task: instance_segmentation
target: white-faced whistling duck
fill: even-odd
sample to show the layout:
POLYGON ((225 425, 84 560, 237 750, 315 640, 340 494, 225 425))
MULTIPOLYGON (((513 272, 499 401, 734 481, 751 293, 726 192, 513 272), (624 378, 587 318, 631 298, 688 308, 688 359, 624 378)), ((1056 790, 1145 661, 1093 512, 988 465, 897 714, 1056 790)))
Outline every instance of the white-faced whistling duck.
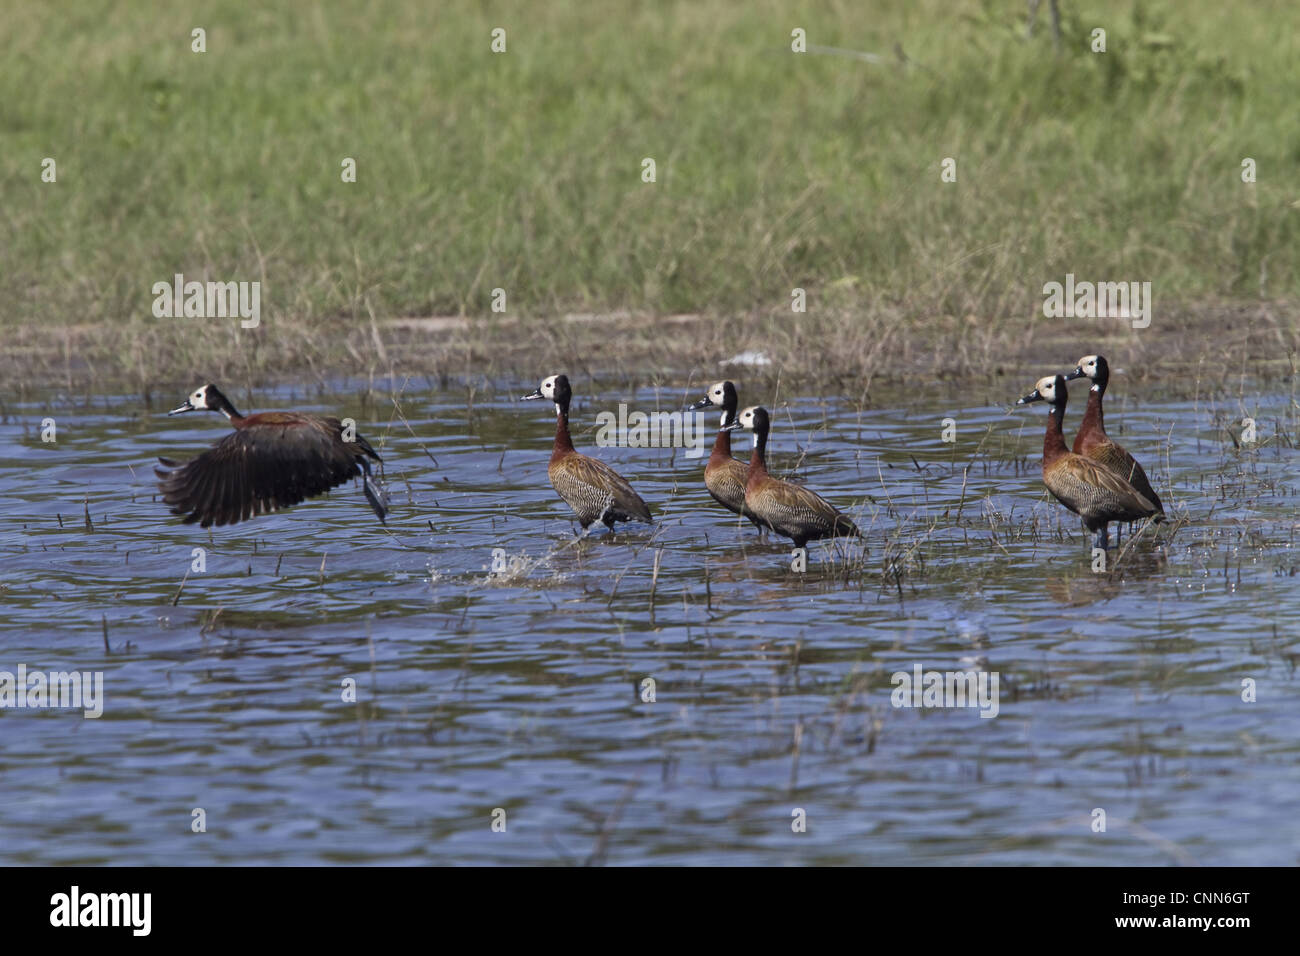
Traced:
POLYGON ((734 513, 748 518, 761 533, 766 526, 744 506, 745 489, 748 473, 747 463, 732 458, 730 425, 737 419, 738 395, 733 383, 725 380, 711 386, 704 397, 688 408, 694 410, 710 406, 722 407, 720 424, 711 453, 704 471, 705 486, 711 496, 720 504, 734 513))
POLYGON ((341 422, 335 418, 288 412, 271 412, 242 416, 214 384, 199 387, 171 416, 197 410, 217 410, 226 416, 235 429, 199 456, 183 464, 161 457, 162 468, 156 469, 165 503, 187 523, 198 522, 202 528, 231 524, 302 502, 361 475, 366 499, 382 523, 388 510, 388 495, 379 477, 371 474, 370 459, 381 463, 381 458, 359 433, 345 440, 341 422))
POLYGON ((1033 392, 1018 400, 1019 405, 1045 400, 1050 406, 1043 447, 1042 474, 1044 482, 1051 494, 1068 509, 1081 517, 1087 529, 1094 534, 1094 547, 1108 548, 1108 523, 1112 521, 1130 522, 1156 515, 1157 507, 1124 478, 1104 465, 1069 451, 1063 438, 1062 423, 1068 400, 1068 387, 1062 375, 1040 378, 1033 392))
POLYGON ((548 467, 548 475, 554 489, 576 514, 585 534, 592 523, 599 520, 613 532, 616 522, 637 521, 651 524, 652 518, 648 506, 624 478, 603 462, 577 453, 571 441, 568 424, 571 390, 567 376, 560 374, 545 378, 538 390, 524 396, 521 400, 551 399, 555 405, 557 420, 553 451, 548 467))
POLYGON ((1064 376, 1067 381, 1082 377, 1088 378, 1092 382, 1084 416, 1073 443, 1073 452, 1104 465, 1124 478, 1158 509, 1153 521, 1158 522, 1164 520, 1163 505, 1153 489, 1142 467, 1127 450, 1109 438, 1105 430, 1103 416, 1103 399, 1108 383, 1109 371, 1106 359, 1099 354, 1082 357, 1074 370, 1064 376))
POLYGON ((862 536, 853 521, 820 496, 803 486, 772 477, 767 471, 765 458, 766 446, 770 428, 770 417, 765 407, 753 406, 743 410, 729 428, 740 428, 753 431, 755 438, 745 489, 745 506, 762 522, 778 534, 791 538, 796 548, 804 548, 807 542, 838 536, 862 536))

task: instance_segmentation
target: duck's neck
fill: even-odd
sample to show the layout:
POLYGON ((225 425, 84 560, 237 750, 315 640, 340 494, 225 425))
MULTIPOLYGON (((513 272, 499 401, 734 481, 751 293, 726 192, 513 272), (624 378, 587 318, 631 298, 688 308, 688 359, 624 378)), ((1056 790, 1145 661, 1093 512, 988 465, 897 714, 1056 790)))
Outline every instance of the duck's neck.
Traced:
POLYGON ((558 460, 575 451, 570 435, 568 423, 568 407, 556 405, 557 420, 553 451, 552 461, 558 460))
POLYGON ((235 407, 231 401, 214 387, 208 389, 209 407, 218 411, 222 414, 237 428, 241 427, 246 419, 235 407))
POLYGON ((765 454, 768 435, 766 431, 762 432, 755 432, 753 448, 750 461, 748 481, 752 482, 767 477, 765 454))
POLYGON ((1050 406, 1043 447, 1043 465, 1047 465, 1068 451, 1063 434, 1063 422, 1065 407, 1064 403, 1050 406))
POLYGON ((731 440, 730 431, 719 430, 716 437, 710 456, 710 463, 718 463, 732 457, 731 440))
POLYGON ((732 458, 731 430, 724 429, 733 420, 735 413, 734 407, 726 406, 723 411, 718 432, 710 456, 710 463, 717 463, 732 458))
POLYGON ((1102 383, 1090 388, 1089 394, 1084 416, 1080 424, 1079 433, 1096 432, 1104 434, 1103 399, 1106 385, 1102 383))

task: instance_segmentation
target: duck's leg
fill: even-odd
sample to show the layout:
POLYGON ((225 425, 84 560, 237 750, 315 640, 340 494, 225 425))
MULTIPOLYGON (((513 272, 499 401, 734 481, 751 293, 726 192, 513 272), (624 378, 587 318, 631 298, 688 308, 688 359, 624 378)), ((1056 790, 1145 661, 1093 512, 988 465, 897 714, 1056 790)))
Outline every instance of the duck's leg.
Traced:
POLYGON ((1093 547, 1102 549, 1103 551, 1107 550, 1109 546, 1108 539, 1108 525, 1103 523, 1097 530, 1094 536, 1093 547))

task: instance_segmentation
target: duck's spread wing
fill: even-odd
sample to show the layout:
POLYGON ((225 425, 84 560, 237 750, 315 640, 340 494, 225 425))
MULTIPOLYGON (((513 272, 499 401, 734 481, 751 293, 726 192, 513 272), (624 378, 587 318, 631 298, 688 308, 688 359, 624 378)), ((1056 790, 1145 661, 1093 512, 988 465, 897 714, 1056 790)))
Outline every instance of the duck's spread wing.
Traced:
POLYGON ((335 423, 292 420, 229 433, 206 452, 183 464, 160 458, 164 467, 156 470, 165 503, 187 523, 197 522, 203 527, 231 524, 270 511, 288 507, 349 481, 358 471, 355 451, 337 441, 335 423))

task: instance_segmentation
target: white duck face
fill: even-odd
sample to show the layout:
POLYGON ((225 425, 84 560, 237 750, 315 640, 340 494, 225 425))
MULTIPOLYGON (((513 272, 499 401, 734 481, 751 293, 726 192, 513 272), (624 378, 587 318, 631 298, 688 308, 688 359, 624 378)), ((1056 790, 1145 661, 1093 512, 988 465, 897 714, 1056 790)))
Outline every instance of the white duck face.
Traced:
POLYGON ((727 410, 727 406, 735 408, 736 396, 734 385, 728 381, 722 381, 714 384, 707 389, 704 397, 689 407, 691 409, 698 409, 711 406, 724 408, 719 425, 720 429, 725 430, 730 423, 730 416, 727 410))
POLYGON ((1057 405, 1059 401, 1068 396, 1062 394, 1065 390, 1064 378, 1060 376, 1047 376, 1038 380, 1033 391, 1018 400, 1017 404, 1026 404, 1039 401, 1044 401, 1053 406, 1057 405))
POLYGON ((1092 383, 1091 390, 1100 392, 1104 390, 1108 384, 1109 374, 1108 365, 1105 358, 1099 355, 1090 355, 1082 357, 1075 369, 1066 376, 1067 381, 1086 376, 1092 383))
POLYGON ((189 395, 185 403, 170 411, 168 415, 175 415, 197 410, 224 410, 223 404, 218 400, 219 394, 211 384, 200 387, 189 395))
POLYGON ((538 389, 531 393, 522 397, 523 400, 549 399, 554 402, 557 414, 566 414, 571 396, 570 388, 567 376, 560 374, 555 374, 543 379, 538 389))
POLYGON ((734 422, 729 428, 734 429, 742 429, 755 432, 757 434, 766 434, 769 428, 769 414, 766 409, 761 406, 750 406, 739 412, 734 422))
POLYGON ((763 406, 750 406, 739 412, 735 419, 730 425, 726 426, 727 430, 742 429, 752 432, 754 436, 754 447, 760 449, 765 447, 770 426, 769 412, 763 406))

